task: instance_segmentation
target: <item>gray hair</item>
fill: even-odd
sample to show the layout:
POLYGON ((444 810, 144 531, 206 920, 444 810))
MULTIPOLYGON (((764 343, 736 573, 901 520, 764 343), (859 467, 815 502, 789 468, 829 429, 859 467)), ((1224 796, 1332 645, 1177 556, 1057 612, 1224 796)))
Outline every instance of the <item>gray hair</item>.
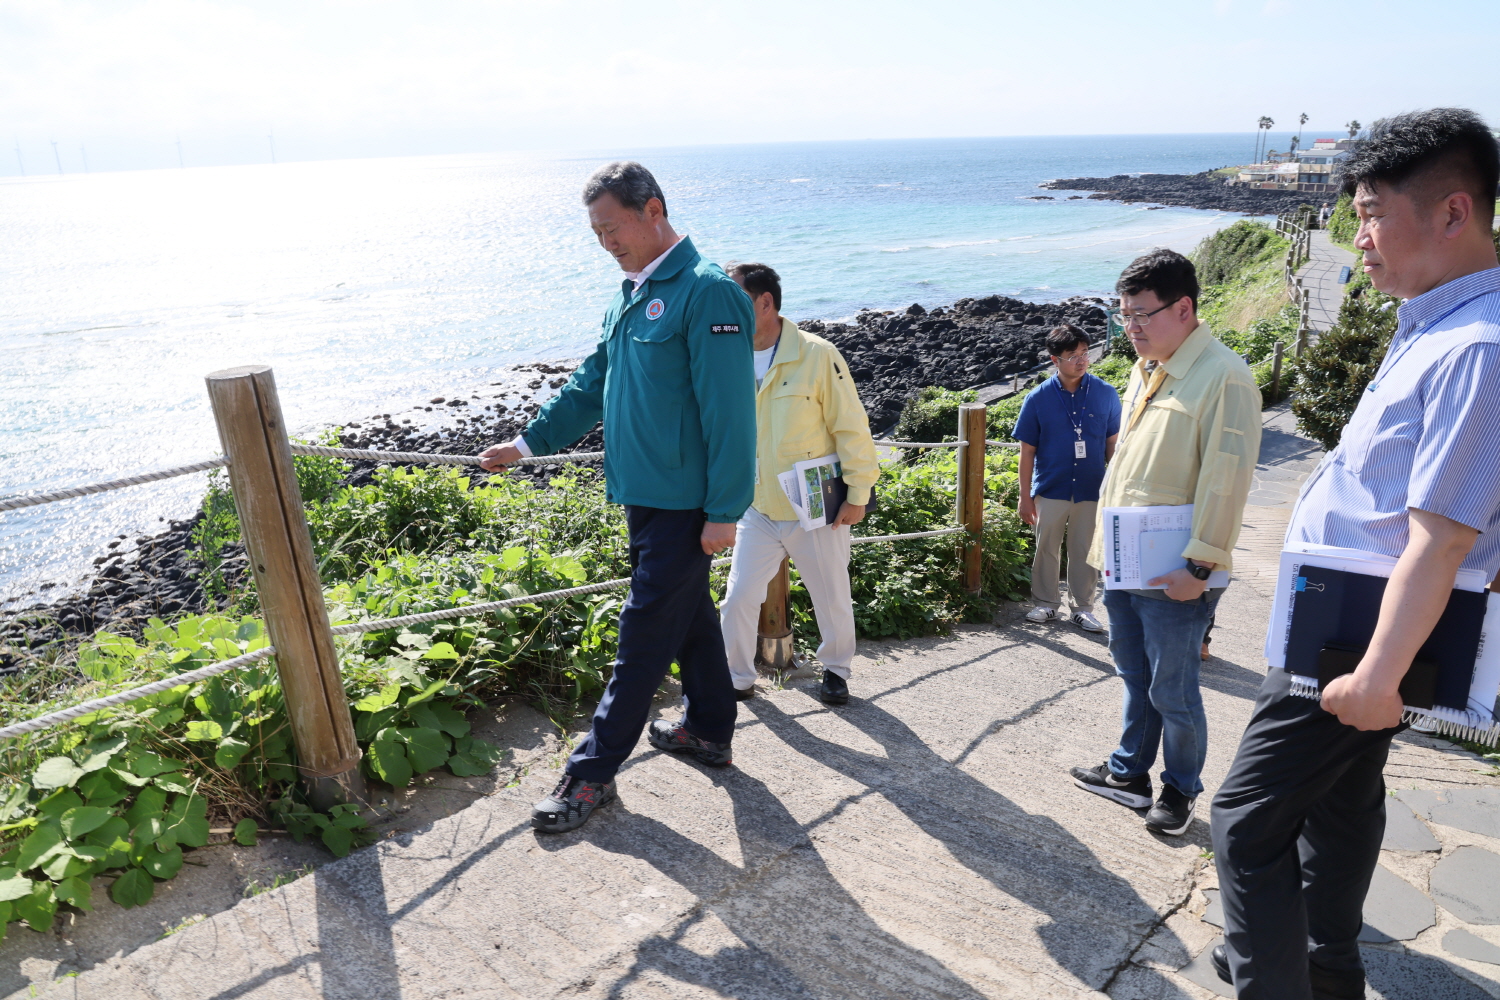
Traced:
POLYGON ((583 202, 586 206, 592 204, 606 193, 613 195, 622 206, 641 214, 652 197, 661 202, 664 218, 667 214, 665 198, 656 180, 647 168, 635 161, 617 161, 599 168, 586 182, 583 193, 583 202))

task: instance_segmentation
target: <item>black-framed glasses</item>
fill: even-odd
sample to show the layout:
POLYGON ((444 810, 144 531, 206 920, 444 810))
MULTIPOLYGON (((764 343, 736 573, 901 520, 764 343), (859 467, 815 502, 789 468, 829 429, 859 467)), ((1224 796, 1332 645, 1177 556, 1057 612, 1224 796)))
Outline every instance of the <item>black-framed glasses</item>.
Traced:
POLYGON ((1128 313, 1118 310, 1111 313, 1111 318, 1122 327, 1128 327, 1131 322, 1136 323, 1141 329, 1145 329, 1154 315, 1171 307, 1176 302, 1166 304, 1154 310, 1143 313, 1128 313))

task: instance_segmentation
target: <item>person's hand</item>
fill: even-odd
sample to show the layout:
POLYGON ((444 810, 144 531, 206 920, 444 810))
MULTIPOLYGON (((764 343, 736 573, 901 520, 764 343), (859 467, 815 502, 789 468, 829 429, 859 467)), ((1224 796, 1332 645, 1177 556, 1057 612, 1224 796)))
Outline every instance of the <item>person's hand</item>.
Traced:
POLYGON ((1402 721, 1403 705, 1398 689, 1376 688, 1357 669, 1354 673, 1342 675, 1329 682, 1323 689, 1321 696, 1321 706, 1323 710, 1337 716, 1341 723, 1363 731, 1383 730, 1394 727, 1402 721))
POLYGON ((1185 567, 1147 581, 1148 588, 1166 584, 1165 594, 1171 599, 1179 601, 1189 601, 1198 599, 1208 588, 1208 580, 1200 580, 1193 576, 1185 567))
POLYGON ((506 445, 495 445, 479 453, 480 466, 487 471, 497 471, 523 457, 517 447, 506 445))
POLYGON ((1018 502, 1018 513, 1021 519, 1028 525, 1035 527, 1038 521, 1038 516, 1035 504, 1034 498, 1030 496, 1021 496, 1018 502))
POLYGON ((857 505, 845 502, 841 507, 831 527, 835 527, 857 524, 864 519, 867 505, 857 505))
POLYGON ((715 555, 728 548, 732 548, 735 544, 736 528, 736 523, 705 522, 701 536, 701 543, 703 550, 706 554, 715 555))

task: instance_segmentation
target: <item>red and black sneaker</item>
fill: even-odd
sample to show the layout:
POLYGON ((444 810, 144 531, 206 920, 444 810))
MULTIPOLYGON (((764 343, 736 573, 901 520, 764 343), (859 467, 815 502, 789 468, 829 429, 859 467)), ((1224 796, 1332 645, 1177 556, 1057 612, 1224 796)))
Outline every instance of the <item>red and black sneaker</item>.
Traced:
POLYGON ((566 773, 551 794, 533 807, 532 826, 540 832, 553 833, 567 832, 582 827, 594 810, 615 799, 615 783, 586 781, 566 773))
POLYGON ((732 762, 730 743, 720 744, 704 740, 692 734, 680 723, 670 723, 664 720, 656 720, 647 728, 648 741, 655 747, 666 752, 690 754, 703 764, 716 767, 729 766, 732 762))

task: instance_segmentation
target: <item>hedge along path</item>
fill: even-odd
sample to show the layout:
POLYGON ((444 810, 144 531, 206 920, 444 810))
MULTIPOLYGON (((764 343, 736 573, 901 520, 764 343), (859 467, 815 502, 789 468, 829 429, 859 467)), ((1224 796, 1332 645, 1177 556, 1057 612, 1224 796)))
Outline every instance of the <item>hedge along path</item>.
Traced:
MULTIPOLYGON (((275 654, 275 646, 266 646, 248 653, 194 670, 83 703, 35 718, 0 728, 0 739, 11 738, 53 727, 99 711, 248 666, 275 654)), ((631 581, 628 577, 554 591, 397 617, 332 626, 330 631, 335 635, 359 634, 490 612, 543 601, 562 600, 628 586, 631 581)), ((851 538, 851 544, 889 542, 938 537, 967 532, 966 528, 958 526, 920 532, 851 538)), ((711 568, 721 568, 732 564, 731 557, 712 560, 711 568)))

